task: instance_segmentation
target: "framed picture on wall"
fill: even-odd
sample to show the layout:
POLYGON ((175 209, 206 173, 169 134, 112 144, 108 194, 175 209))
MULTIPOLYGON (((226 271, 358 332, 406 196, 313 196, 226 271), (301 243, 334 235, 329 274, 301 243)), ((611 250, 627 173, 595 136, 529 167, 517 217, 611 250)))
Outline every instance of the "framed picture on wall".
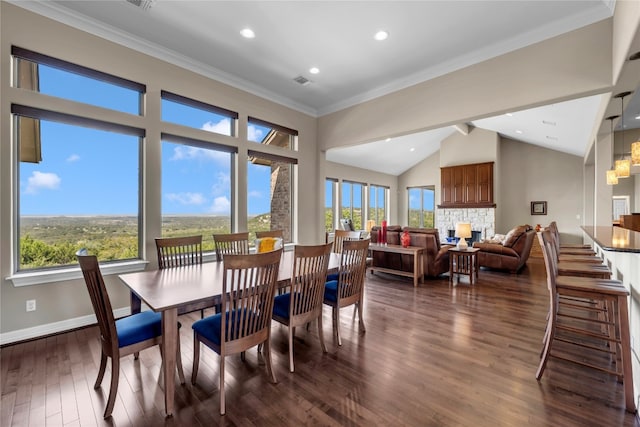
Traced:
POLYGON ((531 215, 547 215, 547 202, 545 201, 532 201, 531 204, 531 215))

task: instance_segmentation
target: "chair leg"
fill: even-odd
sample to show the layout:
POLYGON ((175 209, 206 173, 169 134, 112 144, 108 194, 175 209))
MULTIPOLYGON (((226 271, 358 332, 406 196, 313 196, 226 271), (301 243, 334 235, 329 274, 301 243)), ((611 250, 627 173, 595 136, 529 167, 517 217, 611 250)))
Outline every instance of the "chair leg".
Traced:
POLYGON ((546 333, 546 340, 544 344, 544 349, 541 358, 539 366, 536 373, 536 379, 539 380, 541 379, 550 355, 552 344, 555 337, 555 320, 553 317, 554 315, 550 314, 549 322, 548 323, 546 333))
POLYGON ((357 305, 357 307, 359 315, 359 326, 362 332, 366 332, 365 324, 363 318, 363 312, 362 308, 363 306, 362 299, 357 305))
POLYGON ((226 411, 225 402, 224 383, 225 363, 225 358, 223 355, 219 355, 220 359, 219 374, 219 378, 220 400, 220 415, 225 415, 226 411))
POLYGON ((338 307, 333 306, 333 322, 336 333, 338 345, 340 346, 342 345, 340 333, 340 329, 339 322, 340 324, 339 317, 339 311, 338 307))
POLYGON ((289 325, 288 331, 289 351, 289 356, 290 372, 293 373, 294 371, 293 349, 293 342, 294 328, 290 326, 289 325))
POLYGON ((108 400, 105 410, 104 417, 106 419, 110 417, 112 413, 114 406, 117 393, 119 378, 119 355, 115 355, 117 356, 111 358, 112 362, 111 382, 108 400))
POLYGON ((101 353, 101 360, 98 375, 96 381, 94 385, 94 389, 95 389, 99 388, 103 379, 105 373, 107 361, 107 356, 103 353, 101 353))
POLYGON ((269 376, 272 383, 278 383, 274 372, 272 368, 271 348, 270 339, 270 335, 264 343, 263 355, 264 355, 267 372, 268 376, 269 376))
POLYGON ((194 340, 193 349, 194 347, 193 363, 191 381, 192 384, 195 384, 199 366, 200 350, 200 343, 195 333, 194 334, 194 340))
POLYGON ((139 356, 139 352, 135 352, 134 355, 134 360, 138 360, 139 356))
POLYGON ((323 328, 322 313, 321 313, 317 320, 318 332, 320 343, 323 353, 327 353, 327 349, 324 340, 323 328))
POLYGON ((186 381, 185 380, 181 356, 181 354, 180 337, 178 336, 177 344, 176 359, 176 366, 181 384, 184 385, 186 381))

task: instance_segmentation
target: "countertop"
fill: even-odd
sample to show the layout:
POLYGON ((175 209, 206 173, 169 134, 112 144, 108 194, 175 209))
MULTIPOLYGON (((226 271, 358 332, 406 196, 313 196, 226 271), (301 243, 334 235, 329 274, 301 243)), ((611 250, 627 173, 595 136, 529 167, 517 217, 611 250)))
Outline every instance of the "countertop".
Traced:
POLYGON ((640 232, 635 231, 619 227, 607 226, 581 226, 584 232, 598 244, 602 249, 610 251, 640 253, 640 232))

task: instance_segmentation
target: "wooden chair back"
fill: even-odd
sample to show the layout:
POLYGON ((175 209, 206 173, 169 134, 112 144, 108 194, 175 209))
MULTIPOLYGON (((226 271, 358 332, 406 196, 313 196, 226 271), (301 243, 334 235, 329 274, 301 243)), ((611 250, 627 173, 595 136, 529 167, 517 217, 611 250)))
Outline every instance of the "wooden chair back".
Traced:
POLYGON ((230 254, 235 255, 244 255, 249 254, 249 232, 239 232, 241 233, 214 234, 213 236, 217 262, 219 262, 223 260, 224 255, 230 254))
POLYGON ((103 352, 111 357, 118 357, 118 340, 112 307, 99 266, 96 256, 90 255, 77 255, 78 260, 97 320, 100 332, 103 352))
POLYGON ((343 242, 347 240, 360 240, 360 232, 356 231, 351 231, 336 229, 334 233, 333 248, 333 253, 342 253, 343 249, 343 242))
POLYGON ((225 355, 237 353, 266 341, 269 336, 273 309, 273 304, 282 250, 259 254, 241 255, 228 254, 224 256, 223 296, 221 311, 221 337, 220 354, 225 355))
POLYGON ((311 246, 296 245, 294 249, 294 260, 291 284, 291 295, 289 317, 289 324, 296 326, 305 324, 321 315, 322 310, 326 278, 333 243, 311 246))
POLYGON ((160 269, 176 267, 199 264, 202 264, 203 257, 202 252, 202 235, 196 235, 194 236, 163 238, 155 238, 159 270, 160 269))
POLYGON ((283 230, 272 230, 268 231, 257 231, 255 232, 256 238, 264 238, 268 237, 275 238, 280 238, 284 240, 283 230))
POLYGON ((339 307, 350 305, 359 302, 364 285, 364 281, 366 269, 366 260, 368 252, 369 243, 369 239, 363 240, 344 240, 342 249, 340 265, 338 273, 337 298, 339 307))

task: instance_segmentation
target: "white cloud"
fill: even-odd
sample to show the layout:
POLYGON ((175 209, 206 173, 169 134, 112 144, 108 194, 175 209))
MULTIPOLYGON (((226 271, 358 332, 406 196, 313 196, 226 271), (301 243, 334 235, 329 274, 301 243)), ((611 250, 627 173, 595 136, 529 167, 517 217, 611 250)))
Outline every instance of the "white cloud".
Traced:
POLYGON ((27 186, 25 192, 28 194, 36 194, 39 190, 43 189, 50 190, 54 190, 59 188, 61 180, 57 174, 53 173, 45 173, 37 171, 33 171, 31 176, 27 179, 27 186))
POLYGON ((255 190, 248 192, 248 197, 253 198, 262 198, 263 196, 262 192, 255 190))
POLYGON ((173 155, 170 160, 211 160, 221 162, 227 166, 229 163, 230 154, 225 152, 218 151, 189 146, 178 145, 174 148, 173 155))
POLYGON ((212 194, 215 195, 227 194, 230 190, 230 174, 219 171, 217 174, 217 182, 214 183, 212 187, 212 194))
POLYGON ((72 154, 65 160, 70 163, 75 162, 80 160, 80 156, 76 154, 72 154))
POLYGON ((212 205, 211 204, 210 210, 212 213, 221 214, 226 214, 230 213, 230 201, 226 196, 221 196, 215 198, 212 205))
POLYGON ((176 202, 183 205, 203 205, 206 201, 205 197, 199 193, 192 193, 186 192, 188 193, 169 193, 165 196, 169 201, 176 202))
POLYGON ((252 125, 248 125, 248 140, 250 141, 254 141, 261 142, 264 137, 263 132, 261 129, 257 129, 256 127, 252 125))
POLYGON ((224 117, 219 123, 214 123, 210 121, 203 124, 201 128, 203 130, 220 134, 226 135, 230 135, 231 124, 230 119, 224 117))

